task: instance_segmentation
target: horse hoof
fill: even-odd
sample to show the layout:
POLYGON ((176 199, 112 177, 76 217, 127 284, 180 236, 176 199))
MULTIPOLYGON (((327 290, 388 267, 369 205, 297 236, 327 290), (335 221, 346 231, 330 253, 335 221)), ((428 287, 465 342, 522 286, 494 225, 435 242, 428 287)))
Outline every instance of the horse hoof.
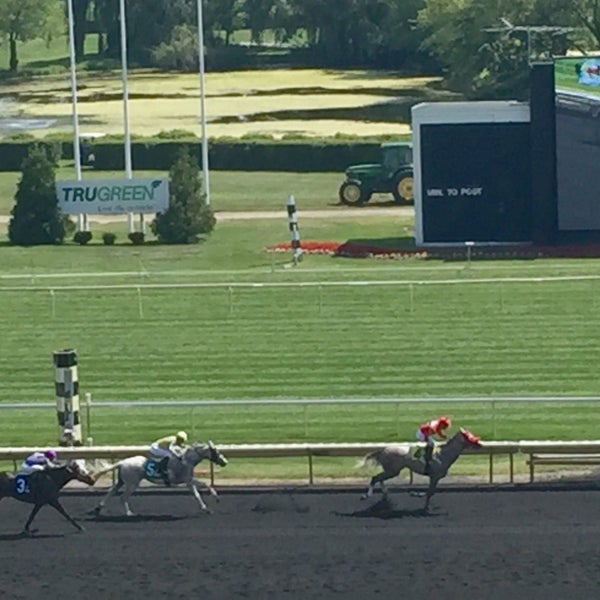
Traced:
POLYGON ((132 517, 136 517, 137 516, 136 513, 132 512, 128 512, 127 511, 126 516, 130 518, 132 517))

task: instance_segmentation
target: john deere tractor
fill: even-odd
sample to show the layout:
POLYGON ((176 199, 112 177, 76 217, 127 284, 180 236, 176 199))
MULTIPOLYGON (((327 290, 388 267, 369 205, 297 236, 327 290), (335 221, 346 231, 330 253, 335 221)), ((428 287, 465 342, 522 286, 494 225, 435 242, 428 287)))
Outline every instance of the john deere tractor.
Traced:
POLYGON ((396 142, 398 143, 386 143, 381 145, 381 162, 376 164, 362 164, 349 166, 346 170, 346 179, 340 187, 339 192, 340 201, 345 204, 354 206, 366 204, 374 193, 392 193, 395 204, 412 204, 414 199, 413 184, 412 146, 408 143, 396 142))

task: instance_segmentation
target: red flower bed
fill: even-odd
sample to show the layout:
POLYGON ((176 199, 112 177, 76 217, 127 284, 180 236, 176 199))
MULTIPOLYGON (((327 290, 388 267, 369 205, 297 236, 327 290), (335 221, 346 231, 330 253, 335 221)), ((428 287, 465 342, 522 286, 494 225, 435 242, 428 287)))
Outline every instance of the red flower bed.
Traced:
MULTIPOLYGON (((301 241, 301 247, 304 253, 309 254, 325 254, 335 256, 354 258, 367 258, 374 257, 397 258, 405 258, 411 257, 427 258, 427 253, 421 250, 406 250, 387 248, 348 241, 343 243, 330 241, 301 241)), ((291 252, 291 242, 284 242, 266 248, 270 252, 291 252)))
MULTIPOLYGON (((422 249, 413 249, 387 248, 350 241, 344 242, 322 241, 301 241, 301 247, 304 254, 321 254, 352 258, 388 258, 395 259, 418 258, 425 259, 430 258, 444 260, 466 260, 467 252, 464 246, 422 249)), ((471 260, 531 259, 538 258, 600 258, 600 244, 573 244, 569 245, 543 246, 528 245, 510 246, 483 246, 471 248, 471 260)), ((270 252, 291 252, 291 242, 283 242, 266 248, 270 252)))

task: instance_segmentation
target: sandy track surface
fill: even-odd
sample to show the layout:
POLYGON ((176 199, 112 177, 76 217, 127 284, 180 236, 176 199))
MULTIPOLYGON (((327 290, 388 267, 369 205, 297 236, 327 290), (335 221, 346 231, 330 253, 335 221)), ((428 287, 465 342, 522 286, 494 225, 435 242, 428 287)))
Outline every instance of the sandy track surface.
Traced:
POLYGON ((79 535, 59 514, 46 506, 35 521, 38 538, 21 539, 17 535, 31 508, 8 498, 0 504, 0 548, 3 570, 0 580, 0 596, 5 600, 77 597, 88 598, 171 599, 355 599, 387 598, 418 599, 441 597, 446 599, 465 598, 546 600, 596 598, 600 581, 600 556, 596 550, 600 526, 599 491, 443 491, 433 499, 431 515, 422 514, 422 500, 396 491, 388 504, 381 502, 381 495, 361 503, 358 493, 282 491, 223 492, 219 504, 208 498, 213 515, 199 515, 193 497, 185 491, 162 494, 143 492, 134 497, 131 507, 142 516, 126 519, 117 500, 109 505, 107 515, 98 519, 86 515, 100 496, 63 493, 63 506, 83 523, 88 532, 79 535))

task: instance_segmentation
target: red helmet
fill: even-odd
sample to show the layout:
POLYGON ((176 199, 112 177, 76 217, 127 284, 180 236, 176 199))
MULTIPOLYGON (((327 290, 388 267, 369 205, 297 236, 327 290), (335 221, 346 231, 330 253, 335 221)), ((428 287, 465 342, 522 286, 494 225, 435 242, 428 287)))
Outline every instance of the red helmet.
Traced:
POLYGON ((57 455, 56 451, 49 449, 44 452, 44 456, 49 460, 56 460, 57 456, 57 455))
POLYGON ((450 418, 446 416, 443 416, 438 419, 439 424, 447 428, 451 427, 451 420, 450 418))

